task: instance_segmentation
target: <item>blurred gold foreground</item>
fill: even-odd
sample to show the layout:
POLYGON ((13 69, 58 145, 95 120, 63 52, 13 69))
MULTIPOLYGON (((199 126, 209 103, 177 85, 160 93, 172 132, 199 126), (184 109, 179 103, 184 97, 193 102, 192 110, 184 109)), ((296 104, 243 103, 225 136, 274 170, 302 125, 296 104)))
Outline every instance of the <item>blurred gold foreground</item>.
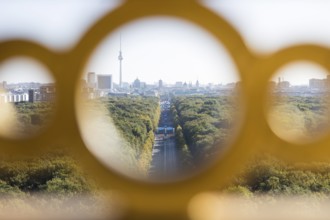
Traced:
MULTIPOLYGON (((52 73, 57 83, 58 91, 58 110, 51 125, 39 135, 28 140, 13 140, 6 138, 0 138, 0 150, 2 155, 35 156, 39 153, 46 151, 45 147, 54 140, 65 140, 67 146, 87 174, 104 190, 116 190, 125 203, 124 215, 115 214, 122 208, 113 208, 113 204, 119 201, 113 198, 113 194, 105 194, 105 211, 94 212, 81 210, 77 214, 74 205, 84 200, 68 201, 67 212, 61 207, 56 207, 57 203, 47 202, 49 209, 38 206, 38 202, 26 200, 30 203, 38 207, 23 207, 16 210, 7 205, 14 200, 6 200, 0 208, 0 219, 59 219, 63 218, 76 219, 182 219, 210 220, 221 219, 330 219, 330 214, 327 210, 328 201, 317 202, 310 198, 285 198, 274 201, 268 197, 259 197, 249 200, 210 193, 201 193, 215 188, 227 186, 232 177, 242 169, 250 157, 261 151, 269 152, 289 161, 309 162, 328 159, 330 138, 329 134, 314 142, 300 145, 283 140, 273 133, 267 122, 264 105, 268 83, 273 73, 283 65, 298 60, 308 60, 319 64, 329 71, 330 50, 316 45, 299 45, 287 48, 267 56, 257 55, 247 48, 240 34, 226 20, 200 5, 196 0, 170 0, 166 1, 142 0, 127 0, 124 4, 102 18, 93 26, 86 33, 71 51, 59 53, 32 42, 15 40, 0 43, 0 62, 12 57, 20 55, 30 56, 45 64, 52 73), (188 179, 171 183, 151 183, 132 179, 106 167, 88 151, 82 138, 77 115, 77 109, 75 97, 76 89, 83 68, 96 46, 107 35, 128 22, 149 16, 158 16, 161 15, 172 16, 188 20, 202 27, 213 35, 225 46, 237 67, 242 81, 240 85, 244 107, 244 111, 241 129, 226 154, 206 170, 188 179)), ((7 109, 3 108, 0 112, 8 116, 0 127, 1 131, 12 122, 10 104, 7 109)), ((44 200, 40 196, 39 201, 44 200)))
POLYGON ((311 198, 301 198, 297 197, 283 198, 276 198, 276 199, 268 197, 257 197, 253 199, 246 199, 239 197, 216 193, 202 193, 195 196, 191 201, 188 207, 188 211, 190 219, 195 220, 205 220, 203 219, 214 220, 224 219, 233 220, 262 220, 266 219, 287 220, 312 220, 330 219, 330 214, 328 208, 330 204, 330 201, 321 201, 311 198))

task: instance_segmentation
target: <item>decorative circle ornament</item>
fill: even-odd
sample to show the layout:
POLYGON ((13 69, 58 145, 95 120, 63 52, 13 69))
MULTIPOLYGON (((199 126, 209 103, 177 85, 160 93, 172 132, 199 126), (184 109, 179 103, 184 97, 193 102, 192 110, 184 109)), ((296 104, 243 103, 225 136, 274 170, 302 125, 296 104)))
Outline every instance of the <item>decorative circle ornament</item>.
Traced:
POLYGON ((64 142, 88 173, 95 178, 100 185, 106 189, 114 189, 120 191, 128 203, 130 210, 143 218, 143 214, 157 215, 161 216, 165 213, 185 213, 188 202, 193 196, 199 192, 225 185, 229 181, 231 176, 242 168, 248 158, 259 150, 270 151, 291 160, 298 160, 317 159, 329 154, 330 150, 327 146, 330 142, 330 135, 315 143, 299 147, 293 144, 283 141, 272 132, 266 120, 264 102, 266 97, 268 81, 277 69, 291 61, 306 60, 315 62, 330 70, 330 65, 327 61, 330 56, 328 48, 310 45, 297 46, 285 49, 267 57, 260 56, 249 51, 239 33, 223 18, 202 6, 195 0, 168 0, 164 1, 144 0, 127 0, 123 5, 106 15, 90 28, 72 50, 62 53, 51 51, 38 44, 21 40, 14 40, 0 43, 0 63, 11 57, 24 55, 32 57, 44 64, 52 73, 58 88, 57 110, 53 123, 40 135, 27 140, 14 140, 0 139, 0 150, 2 154, 33 155, 46 151, 44 147, 54 139, 64 142), (81 137, 79 126, 76 115, 76 93, 81 74, 86 63, 99 43, 107 36, 116 29, 127 23, 135 20, 154 16, 171 16, 189 21, 202 28, 211 34, 226 48, 237 68, 241 79, 240 87, 244 109, 241 126, 237 136, 226 153, 208 169, 188 179, 169 183, 152 183, 135 180, 107 168, 88 151, 81 137))

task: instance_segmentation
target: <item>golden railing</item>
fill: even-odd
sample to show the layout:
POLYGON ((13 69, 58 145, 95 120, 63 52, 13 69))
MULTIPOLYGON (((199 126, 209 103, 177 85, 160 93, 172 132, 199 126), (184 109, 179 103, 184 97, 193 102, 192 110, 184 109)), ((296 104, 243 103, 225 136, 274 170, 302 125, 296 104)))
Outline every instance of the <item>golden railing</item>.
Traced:
POLYGON ((266 104, 268 83, 274 73, 281 67, 293 61, 310 61, 320 65, 330 71, 330 52, 328 48, 314 45, 298 45, 280 50, 271 55, 265 56, 254 53, 248 49, 239 33, 223 18, 202 6, 195 0, 168 0, 164 1, 146 0, 126 0, 126 2, 106 15, 90 28, 72 50, 64 52, 56 52, 32 42, 20 40, 13 40, 0 43, 0 62, 16 56, 26 56, 34 58, 42 63, 49 69, 57 84, 57 110, 52 123, 38 136, 23 140, 0 139, 0 146, 1 154, 14 154, 18 156, 34 156, 50 149, 43 147, 49 143, 53 143, 55 139, 69 148, 89 175, 93 176, 104 189, 119 190, 128 204, 126 219, 185 219, 188 201, 196 194, 226 184, 230 176, 239 170, 244 164, 250 155, 262 151, 270 152, 280 157, 293 161, 304 161, 325 159, 330 153, 330 135, 310 144, 300 145, 286 142, 273 133, 266 119, 267 106, 266 104), (226 48, 237 68, 241 79, 241 91, 244 109, 241 128, 236 139, 226 153, 212 166, 203 172, 185 180, 171 183, 149 183, 128 178, 103 166, 86 148, 79 131, 76 114, 76 93, 81 75, 85 64, 89 59, 93 51, 104 38, 116 29, 128 22, 151 16, 172 16, 192 22, 214 36, 226 48))

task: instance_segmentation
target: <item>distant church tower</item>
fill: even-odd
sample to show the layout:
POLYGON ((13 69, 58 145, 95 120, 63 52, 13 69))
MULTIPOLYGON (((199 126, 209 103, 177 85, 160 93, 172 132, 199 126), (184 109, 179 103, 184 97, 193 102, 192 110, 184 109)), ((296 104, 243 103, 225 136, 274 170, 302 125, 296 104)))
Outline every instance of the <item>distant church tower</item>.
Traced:
POLYGON ((119 61, 119 87, 122 88, 122 62, 123 58, 121 48, 121 34, 120 36, 120 47, 118 59, 119 61))

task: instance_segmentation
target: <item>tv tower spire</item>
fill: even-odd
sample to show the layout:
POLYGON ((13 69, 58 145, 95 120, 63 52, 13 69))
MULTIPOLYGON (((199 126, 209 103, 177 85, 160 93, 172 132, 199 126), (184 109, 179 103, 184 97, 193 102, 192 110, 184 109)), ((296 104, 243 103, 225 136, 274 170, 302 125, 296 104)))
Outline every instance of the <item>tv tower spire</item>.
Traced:
POLYGON ((118 59, 119 61, 119 87, 122 88, 122 62, 123 58, 121 48, 121 33, 120 35, 120 47, 118 59))

